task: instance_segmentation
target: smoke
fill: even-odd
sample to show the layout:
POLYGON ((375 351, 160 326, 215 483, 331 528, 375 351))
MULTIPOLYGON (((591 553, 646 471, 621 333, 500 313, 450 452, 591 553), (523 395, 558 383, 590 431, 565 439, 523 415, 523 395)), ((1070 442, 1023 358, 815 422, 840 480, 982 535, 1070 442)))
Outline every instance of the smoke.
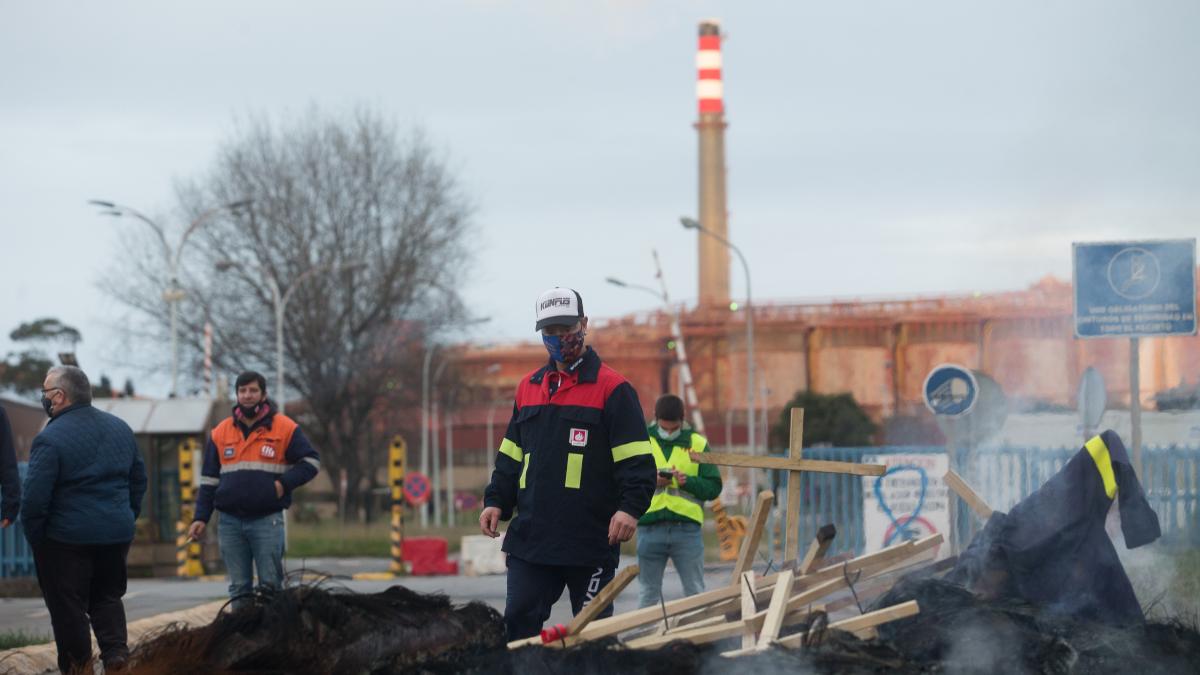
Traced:
POLYGON ((1197 591, 1197 579, 1200 575, 1200 558, 1196 551, 1172 550, 1160 540, 1136 549, 1128 550, 1122 532, 1118 501, 1114 500, 1106 521, 1106 530, 1111 538, 1148 621, 1164 621, 1179 619, 1190 625, 1195 624, 1200 615, 1200 595, 1197 591))
POLYGON ((1021 671, 1021 654, 1013 652, 1012 645, 1021 643, 1021 636, 1007 623, 993 623, 986 625, 979 623, 968 623, 952 634, 943 662, 946 672, 951 674, 964 673, 984 673, 1017 672, 1021 671))

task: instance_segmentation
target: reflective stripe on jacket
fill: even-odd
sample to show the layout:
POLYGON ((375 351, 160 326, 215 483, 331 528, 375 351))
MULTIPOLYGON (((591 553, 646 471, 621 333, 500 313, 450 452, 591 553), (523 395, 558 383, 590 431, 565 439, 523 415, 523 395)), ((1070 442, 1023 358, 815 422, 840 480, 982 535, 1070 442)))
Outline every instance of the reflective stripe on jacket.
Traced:
MULTIPOLYGON (((676 479, 672 478, 670 484, 656 489, 647 513, 665 509, 701 524, 704 520, 703 501, 678 486, 676 479)), ((699 434, 691 433, 691 447, 673 446, 669 457, 665 456, 657 438, 651 435, 650 440, 657 469, 661 470, 673 468, 690 477, 698 476, 700 465, 691 459, 689 452, 703 453, 707 448, 707 439, 699 434)))
POLYGON ((290 507, 292 491, 311 480, 318 473, 320 466, 319 456, 294 420, 272 409, 248 430, 232 417, 226 418, 212 430, 205 452, 196 509, 195 519, 207 522, 214 508, 241 518, 254 518, 276 513, 290 507), (283 497, 278 496, 274 484, 277 479, 284 487, 283 497))
POLYGON ((496 457, 494 470, 485 494, 485 505, 500 508, 502 521, 516 515, 505 534, 503 551, 528 562, 545 565, 616 566, 620 546, 607 544, 610 519, 619 509, 638 519, 649 505, 655 486, 654 465, 641 406, 634 389, 624 377, 602 363, 598 355, 590 348, 570 370, 560 373, 552 361, 523 379, 518 386, 512 417, 496 457))

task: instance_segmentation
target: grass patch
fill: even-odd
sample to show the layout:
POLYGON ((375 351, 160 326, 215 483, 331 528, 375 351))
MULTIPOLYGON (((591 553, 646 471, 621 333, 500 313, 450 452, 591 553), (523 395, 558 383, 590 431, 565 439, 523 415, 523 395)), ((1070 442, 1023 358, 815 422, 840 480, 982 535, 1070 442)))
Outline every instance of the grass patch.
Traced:
POLYGON ((1192 597, 1200 597, 1200 550, 1193 549, 1182 552, 1176 559, 1176 574, 1177 592, 1192 597))
POLYGON ((33 633, 22 630, 0 632, 0 650, 13 649, 33 645, 48 643, 52 641, 52 637, 47 635, 33 633))
MULTIPOLYGON (((287 559, 323 557, 390 557, 390 522, 382 521, 367 524, 349 523, 343 528, 340 523, 327 521, 319 523, 289 523, 287 559)), ((453 526, 420 528, 418 524, 406 522, 404 533, 406 537, 439 537, 447 539, 449 552, 454 553, 459 551, 462 535, 480 534, 478 524, 474 522, 453 526)))
MULTIPOLYGON (((343 528, 338 521, 327 520, 317 523, 289 523, 287 559, 323 557, 390 557, 390 521, 382 520, 367 524, 349 523, 343 528)), ((405 537, 440 537, 447 538, 449 553, 458 553, 463 536, 481 534, 477 522, 479 512, 459 514, 459 525, 452 526, 420 528, 415 517, 405 517, 405 537)), ((705 560, 710 563, 719 561, 719 544, 713 519, 709 515, 702 530, 705 549, 705 560)), ((636 538, 621 545, 621 554, 636 556, 636 538)), ((502 522, 501 529, 505 529, 508 524, 502 522)))

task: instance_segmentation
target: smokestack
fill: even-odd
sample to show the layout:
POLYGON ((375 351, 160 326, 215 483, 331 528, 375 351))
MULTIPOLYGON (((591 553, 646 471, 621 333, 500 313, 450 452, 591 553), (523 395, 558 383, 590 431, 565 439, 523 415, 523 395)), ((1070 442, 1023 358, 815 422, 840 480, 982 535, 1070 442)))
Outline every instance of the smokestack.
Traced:
MULTIPOLYGON (((696 61, 698 72, 697 93, 699 118, 695 125, 699 140, 699 222, 703 228, 723 238, 728 238, 724 136, 725 126, 723 99, 721 41, 719 23, 715 20, 705 20, 699 24, 699 40, 696 61)), ((728 306, 730 299, 730 250, 714 237, 698 233, 699 251, 699 303, 701 307, 728 306)))

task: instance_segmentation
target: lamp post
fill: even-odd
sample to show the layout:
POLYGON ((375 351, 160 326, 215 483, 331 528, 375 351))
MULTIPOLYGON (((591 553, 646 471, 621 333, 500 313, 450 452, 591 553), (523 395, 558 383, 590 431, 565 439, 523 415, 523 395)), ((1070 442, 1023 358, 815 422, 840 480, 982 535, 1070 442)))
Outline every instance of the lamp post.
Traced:
MULTIPOLYGON (((494 384, 489 384, 488 412, 486 426, 487 440, 485 446, 485 452, 490 451, 494 442, 494 420, 495 406, 497 403, 496 388, 494 384)), ((488 366, 485 372, 489 375, 493 375, 501 370, 501 364, 497 363, 493 363, 488 366)))
POLYGON ((430 425, 432 465, 431 485, 433 486, 431 499, 434 525, 439 527, 443 524, 441 504, 441 453, 440 434, 442 425, 440 400, 436 392, 437 384, 448 362, 447 360, 442 360, 434 372, 430 385, 434 392, 431 404, 431 420, 430 425))
POLYGON ((660 291, 656 291, 649 287, 630 283, 611 277, 606 278, 607 282, 616 286, 636 289, 650 293, 661 300, 671 319, 671 330, 674 347, 679 368, 679 376, 681 392, 691 412, 695 429, 702 434, 706 433, 703 417, 696 392, 687 355, 681 326, 682 322, 681 313, 678 308, 672 307, 656 248, 651 250, 656 266, 656 276, 660 284, 660 291))
MULTIPOLYGON (((346 271, 365 268, 366 264, 361 262, 343 266, 332 263, 313 266, 296 277, 286 289, 281 289, 273 274, 262 274, 267 280, 272 296, 275 318, 276 348, 276 370, 277 382, 275 391, 279 412, 285 412, 285 376, 284 353, 284 311, 293 294, 303 282, 321 272, 346 271)), ((239 266, 234 261, 224 260, 215 265, 220 272, 239 266)))
MULTIPOLYGON (((754 383, 755 368, 754 349, 754 329, 750 269, 740 249, 727 239, 705 228, 695 219, 683 215, 679 220, 685 229, 693 229, 720 242, 736 254, 744 270, 746 286, 746 307, 747 377, 747 430, 750 454, 757 454, 755 440, 756 414, 756 393, 754 383)), ((755 472, 751 470, 750 475, 752 496, 757 493, 755 472)))
MULTIPOLYGON (((431 386, 430 370, 436 343, 430 339, 426 346, 423 360, 422 371, 421 400, 421 437, 420 472, 429 478, 429 449, 431 418, 430 406, 431 386)), ((461 326, 475 326, 490 321, 491 317, 481 317, 463 322, 461 326)), ((420 524, 422 528, 428 526, 428 512, 423 506, 419 511, 420 524)))
POLYGON ((178 279, 182 250, 191 235, 203 224, 224 211, 235 211, 248 207, 253 203, 251 199, 243 199, 206 210, 196 217, 185 230, 173 251, 168 243, 164 229, 154 221, 135 209, 106 200, 90 200, 89 204, 103 208, 100 214, 116 217, 132 217, 143 222, 153 229, 160 243, 168 268, 167 286, 164 290, 163 298, 169 305, 169 324, 171 356, 171 380, 170 397, 174 398, 178 392, 178 303, 185 297, 185 293, 179 286, 178 279))

